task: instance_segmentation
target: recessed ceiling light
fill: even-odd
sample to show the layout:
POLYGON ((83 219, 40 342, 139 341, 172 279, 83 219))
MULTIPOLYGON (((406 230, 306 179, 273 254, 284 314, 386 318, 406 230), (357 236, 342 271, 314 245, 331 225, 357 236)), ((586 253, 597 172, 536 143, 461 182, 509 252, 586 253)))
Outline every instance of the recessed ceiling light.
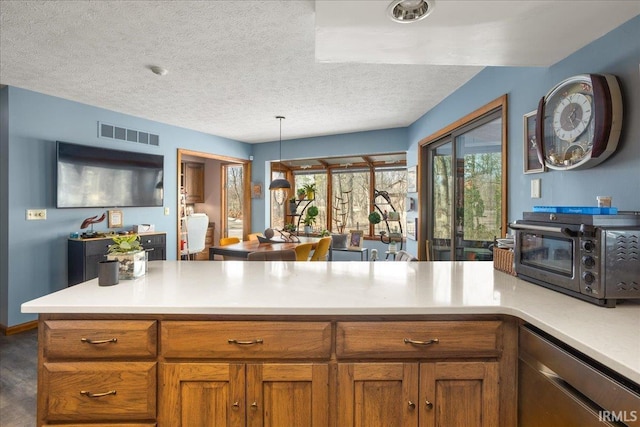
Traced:
POLYGON ((409 23, 416 22, 425 18, 431 13, 435 5, 435 0, 393 0, 387 9, 387 15, 394 21, 400 23, 409 23))
POLYGON ((167 74, 168 72, 168 70, 162 67, 158 66, 150 66, 151 71, 155 74, 158 75, 163 76, 167 74))

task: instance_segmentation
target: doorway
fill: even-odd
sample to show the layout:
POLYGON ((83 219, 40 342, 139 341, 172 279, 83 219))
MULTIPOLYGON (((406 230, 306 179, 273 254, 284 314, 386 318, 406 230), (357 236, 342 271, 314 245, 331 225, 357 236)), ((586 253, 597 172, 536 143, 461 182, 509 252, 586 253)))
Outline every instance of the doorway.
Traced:
POLYGON ((419 229, 419 241, 427 243, 419 248, 420 259, 427 258, 433 260, 469 261, 474 260, 491 260, 493 239, 502 237, 506 230, 507 160, 506 139, 506 95, 421 142, 419 157, 419 176, 424 177, 420 187, 420 218, 424 218, 419 229))
POLYGON ((207 248, 195 259, 204 260, 208 259, 208 247, 218 244, 220 238, 235 235, 242 239, 250 233, 251 217, 250 180, 252 163, 248 160, 183 149, 178 149, 177 164, 177 224, 176 229, 177 237, 176 258, 180 260, 180 255, 182 235, 182 217, 191 212, 206 213, 209 217, 211 238, 207 243, 207 248), (237 219, 241 221, 234 221, 231 225, 229 218, 237 219), (227 186, 231 185, 231 191, 227 186))

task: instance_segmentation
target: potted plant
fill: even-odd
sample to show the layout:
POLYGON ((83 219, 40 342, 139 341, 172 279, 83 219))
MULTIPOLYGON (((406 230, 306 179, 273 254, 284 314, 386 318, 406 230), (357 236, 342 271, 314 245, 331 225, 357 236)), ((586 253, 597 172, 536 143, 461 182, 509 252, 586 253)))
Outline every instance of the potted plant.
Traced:
POLYGON ((108 247, 107 260, 118 260, 120 264, 119 279, 131 279, 139 277, 145 274, 145 252, 140 243, 139 235, 135 234, 115 236, 111 239, 115 242, 108 247))
POLYGON ((306 214, 305 217, 303 221, 305 226, 305 233, 309 234, 310 233, 312 232, 312 226, 315 224, 316 220, 316 216, 318 215, 319 211, 317 207, 315 206, 311 206, 306 210, 306 214))
POLYGON ((303 188, 306 194, 306 198, 309 200, 314 200, 315 197, 316 187, 315 183, 309 183, 303 185, 303 188))
POLYGON ((375 211, 374 211, 369 214, 368 219, 371 224, 375 225, 381 222, 382 219, 379 213, 375 211))
POLYGON ((297 189, 297 195, 299 200, 303 200, 305 198, 306 194, 306 190, 302 187, 297 189))
POLYGON ((283 231, 291 233, 295 233, 296 229, 296 226, 292 223, 288 223, 283 227, 283 231))
POLYGON ((289 210, 291 215, 295 215, 297 210, 297 206, 296 199, 295 197, 291 197, 289 200, 289 210))

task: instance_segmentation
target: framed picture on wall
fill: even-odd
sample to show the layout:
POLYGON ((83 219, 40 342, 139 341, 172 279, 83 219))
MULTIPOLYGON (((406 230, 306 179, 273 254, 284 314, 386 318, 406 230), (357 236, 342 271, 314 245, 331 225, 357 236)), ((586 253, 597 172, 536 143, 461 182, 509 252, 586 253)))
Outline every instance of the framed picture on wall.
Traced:
POLYGON ((409 193, 413 192, 417 192, 417 166, 413 166, 407 169, 407 192, 409 193))
POLYGON ((123 214, 121 210, 109 210, 108 213, 108 228, 119 228, 123 227, 123 214))
POLYGON ((523 149, 524 159, 524 173, 527 174, 544 172, 546 169, 544 165, 540 163, 537 151, 537 144, 535 132, 536 116, 537 111, 534 110, 528 113, 523 116, 523 137, 524 145, 523 149))
POLYGON ((262 182, 252 182, 251 185, 251 198, 254 199, 258 199, 262 197, 262 182))
POLYGON ((407 238, 412 240, 416 240, 416 233, 418 221, 417 217, 413 218, 407 218, 406 223, 406 236, 407 238))

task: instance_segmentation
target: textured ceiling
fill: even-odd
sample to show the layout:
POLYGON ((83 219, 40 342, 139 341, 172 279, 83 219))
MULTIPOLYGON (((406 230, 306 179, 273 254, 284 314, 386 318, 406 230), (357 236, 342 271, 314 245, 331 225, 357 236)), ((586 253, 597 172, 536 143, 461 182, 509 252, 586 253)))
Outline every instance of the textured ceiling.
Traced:
MULTIPOLYGON (((0 82, 144 118, 251 143, 277 140, 280 131, 275 115, 286 115, 281 134, 285 139, 407 126, 479 72, 484 64, 495 64, 495 55, 487 56, 488 62, 482 62, 482 52, 466 63, 452 53, 450 61, 434 60, 431 65, 422 55, 418 64, 408 64, 394 57, 383 41, 415 38, 440 8, 447 12, 446 3, 459 3, 454 23, 449 12, 437 22, 440 29, 430 40, 435 47, 442 43, 448 52, 463 52, 467 44, 482 42, 484 35, 491 37, 492 51, 500 47, 505 65, 522 55, 523 48, 517 25, 503 25, 497 40, 495 31, 489 31, 495 21, 521 23, 524 4, 531 3, 571 3, 580 14, 584 3, 606 3, 610 8, 596 12, 597 29, 572 18, 562 30, 546 23, 548 8, 530 17, 536 30, 571 32, 571 42, 546 45, 546 58, 555 62, 639 13, 640 2, 553 1, 549 2, 499 1, 493 3, 519 3, 522 8, 506 8, 502 14, 479 13, 477 7, 487 2, 438 0, 433 15, 417 24, 394 24, 368 12, 353 16, 355 3, 368 10, 384 9, 389 1, 152 1, 5 1, 0 1, 0 82), (156 76, 148 68, 157 64, 169 70, 166 76, 156 76), (518 13, 515 22, 509 14, 518 13)), ((535 34, 523 34, 533 40, 535 34)))

